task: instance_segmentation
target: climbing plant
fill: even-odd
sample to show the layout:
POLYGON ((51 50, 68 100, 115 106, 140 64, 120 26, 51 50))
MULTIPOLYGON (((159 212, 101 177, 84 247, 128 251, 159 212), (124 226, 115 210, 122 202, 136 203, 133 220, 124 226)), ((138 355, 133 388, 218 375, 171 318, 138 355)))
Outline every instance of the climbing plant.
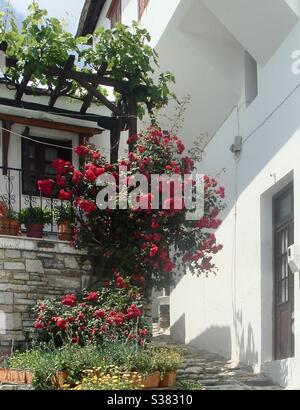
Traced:
MULTIPOLYGON (((7 68, 6 79, 15 85, 19 85, 24 75, 31 73, 31 84, 36 87, 47 87, 49 92, 56 87, 58 78, 45 74, 46 67, 64 68, 69 55, 75 55, 77 59, 73 70, 84 73, 96 73, 105 63, 105 71, 111 79, 126 81, 130 91, 138 103, 138 114, 141 119, 147 110, 151 113, 167 104, 171 93, 170 84, 176 80, 170 72, 161 73, 158 77, 154 74, 158 67, 158 54, 150 45, 151 39, 150 34, 136 23, 130 27, 120 24, 111 30, 99 29, 93 36, 77 37, 66 31, 62 22, 55 18, 50 18, 46 10, 41 9, 36 1, 32 1, 28 9, 28 14, 19 29, 14 12, 10 8, 5 12, 0 12, 0 42, 6 41, 8 45, 7 55, 18 60, 17 66, 7 68)), ((66 95, 73 98, 79 98, 83 96, 85 91, 81 85, 75 81, 69 80, 66 95)), ((116 93, 116 100, 120 101, 121 95, 116 93)))

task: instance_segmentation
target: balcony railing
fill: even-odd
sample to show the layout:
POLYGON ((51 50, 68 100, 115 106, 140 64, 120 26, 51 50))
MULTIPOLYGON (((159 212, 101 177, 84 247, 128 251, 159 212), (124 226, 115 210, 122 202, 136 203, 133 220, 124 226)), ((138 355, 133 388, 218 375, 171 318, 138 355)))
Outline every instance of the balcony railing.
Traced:
MULTIPOLYGON (((0 201, 4 201, 9 210, 18 212, 22 209, 32 207, 40 207, 44 209, 46 208, 52 211, 58 206, 62 206, 63 202, 55 198, 47 198, 42 196, 37 189, 37 182, 39 178, 35 173, 26 171, 16 168, 5 168, 0 165, 0 201)), ((45 225, 44 232, 47 235, 52 235, 56 234, 57 230, 56 224, 53 220, 51 224, 45 225)))

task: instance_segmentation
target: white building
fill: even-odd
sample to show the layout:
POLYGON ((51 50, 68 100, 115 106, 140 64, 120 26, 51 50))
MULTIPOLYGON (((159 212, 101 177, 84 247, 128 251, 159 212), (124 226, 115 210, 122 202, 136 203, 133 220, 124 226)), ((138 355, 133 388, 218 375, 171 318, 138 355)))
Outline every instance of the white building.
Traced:
POLYGON ((299 273, 290 274, 287 263, 287 248, 294 243, 300 245, 300 219, 296 211, 300 206, 300 156, 299 143, 300 71, 297 62, 300 46, 300 0, 106 0, 86 0, 79 27, 79 34, 91 33, 98 26, 108 27, 118 21, 130 25, 133 20, 140 20, 140 24, 148 29, 152 36, 152 44, 160 54, 161 70, 169 69, 177 76, 176 93, 180 97, 190 94, 192 99, 187 111, 182 134, 189 146, 198 135, 209 133, 210 140, 205 150, 204 162, 199 165, 202 171, 217 177, 227 191, 227 208, 223 215, 224 223, 217 233, 219 241, 224 244, 224 251, 215 259, 219 269, 219 276, 199 279, 184 275, 171 294, 171 311, 172 333, 175 339, 218 353, 237 361, 251 365, 257 372, 262 371, 284 386, 300 386, 300 329, 298 324, 300 313, 300 290, 299 273), (242 136, 242 152, 235 154, 229 150, 237 136, 242 136))

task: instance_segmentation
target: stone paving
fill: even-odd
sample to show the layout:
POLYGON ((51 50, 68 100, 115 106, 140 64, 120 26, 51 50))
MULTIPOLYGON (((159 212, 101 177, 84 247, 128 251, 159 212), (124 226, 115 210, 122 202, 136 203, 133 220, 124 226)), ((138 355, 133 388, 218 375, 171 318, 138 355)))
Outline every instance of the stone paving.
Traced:
MULTIPOLYGON (((202 385, 204 390, 283 390, 283 388, 276 385, 264 375, 257 375, 249 368, 237 365, 215 354, 210 353, 190 347, 186 347, 187 351, 184 361, 178 371, 178 382, 185 381, 192 382, 196 382, 202 385)), ((154 338, 156 344, 160 344, 175 345, 168 335, 159 335, 154 338)))

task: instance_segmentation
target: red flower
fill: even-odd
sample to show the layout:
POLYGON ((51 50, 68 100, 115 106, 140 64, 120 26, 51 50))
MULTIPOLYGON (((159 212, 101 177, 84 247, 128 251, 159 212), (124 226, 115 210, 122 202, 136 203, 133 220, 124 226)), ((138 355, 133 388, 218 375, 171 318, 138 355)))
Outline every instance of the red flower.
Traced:
POLYGON ((225 189, 224 187, 220 187, 218 191, 217 192, 217 193, 223 200, 225 197, 225 189))
POLYGON ((58 187, 66 187, 67 184, 65 178, 60 175, 57 175, 56 178, 56 182, 58 187))
POLYGON ((128 318, 135 318, 141 316, 142 316, 143 313, 141 309, 139 309, 137 305, 133 304, 127 310, 127 314, 128 318))
POLYGON ((80 202, 79 206, 84 212, 89 213, 93 212, 97 210, 97 205, 93 202, 89 200, 84 200, 80 202))
POLYGON ((83 177, 83 176, 82 172, 78 171, 75 171, 72 178, 72 183, 75 185, 79 185, 79 184, 81 181, 83 177))
POLYGON ((103 309, 99 309, 94 312, 94 317, 98 319, 102 319, 104 318, 106 314, 104 310, 103 309))
POLYGON ((83 156, 89 153, 90 151, 91 150, 87 147, 83 145, 76 147, 74 150, 75 153, 80 156, 83 156))
POLYGON ((39 180, 38 182, 38 186, 39 190, 42 194, 46 196, 50 196, 53 194, 54 186, 54 182, 52 179, 49 179, 45 180, 39 180))
POLYGON ((117 276, 116 281, 116 285, 118 288, 125 289, 127 287, 126 283, 125 283, 123 278, 121 276, 117 276))
POLYGON ((72 196, 71 192, 63 190, 62 188, 59 192, 59 199, 62 200, 66 200, 66 201, 70 200, 72 196))
POLYGON ((133 152, 130 152, 128 156, 130 162, 134 162, 136 159, 136 158, 133 152))
POLYGON ((62 331, 66 331, 67 325, 67 323, 65 319, 61 318, 57 318, 56 323, 57 327, 61 329, 62 331))
POLYGON ((67 295, 63 298, 61 303, 64 305, 70 306, 73 307, 76 305, 76 300, 77 302, 76 296, 74 294, 71 294, 67 295))
POLYGON ((97 301, 99 298, 99 293, 97 292, 91 292, 86 296, 85 300, 90 302, 95 301, 97 301))
POLYGON ((85 315, 81 312, 82 313, 79 313, 76 319, 78 321, 83 321, 85 319, 85 315))
POLYGON ((153 220, 151 224, 151 228, 154 229, 158 229, 159 227, 159 225, 156 220, 153 220))
POLYGON ((100 327, 100 332, 105 333, 108 331, 108 327, 105 325, 104 325, 100 327))
POLYGON ((68 166, 71 164, 61 159, 57 159, 52 162, 52 166, 56 171, 57 174, 62 175, 67 173, 68 171, 68 166))
POLYGON ((73 336, 71 340, 72 343, 75 344, 79 344, 80 343, 80 339, 79 336, 73 336))
POLYGON ((34 325, 34 328, 37 329, 43 329, 45 328, 45 324, 40 321, 36 321, 34 325))
POLYGON ((93 152, 92 157, 94 161, 96 161, 100 159, 101 155, 99 152, 93 152))
POLYGON ((128 138, 130 139, 127 140, 127 144, 130 145, 134 144, 138 141, 139 137, 138 135, 134 135, 128 138))
POLYGON ((175 264, 169 260, 170 261, 168 261, 164 264, 164 268, 163 268, 165 273, 170 273, 174 270, 175 266, 175 264))
POLYGON ((158 253, 159 249, 157 245, 153 244, 151 247, 150 252, 149 254, 151 258, 155 257, 158 253))
POLYGON ((144 146, 139 146, 138 149, 139 153, 144 153, 146 151, 146 147, 144 146))
POLYGON ((185 147, 183 143, 181 141, 177 141, 177 150, 179 154, 181 154, 185 151, 185 147))

